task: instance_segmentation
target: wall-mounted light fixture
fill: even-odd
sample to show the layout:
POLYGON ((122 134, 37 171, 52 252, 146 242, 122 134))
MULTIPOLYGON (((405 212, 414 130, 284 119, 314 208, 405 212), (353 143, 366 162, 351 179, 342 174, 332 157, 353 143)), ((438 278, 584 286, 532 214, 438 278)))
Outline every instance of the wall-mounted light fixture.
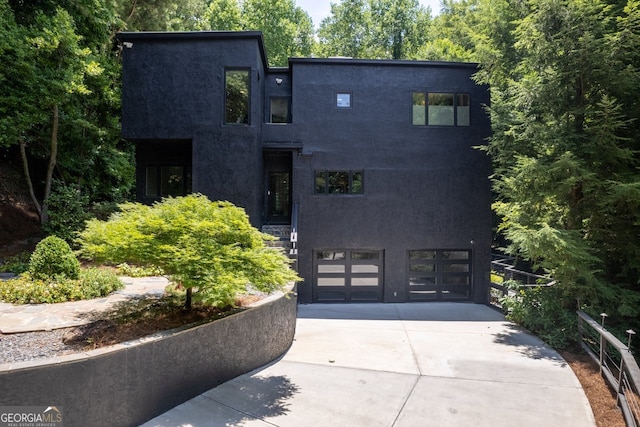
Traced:
POLYGON ((281 85, 283 81, 283 79, 281 78, 276 78, 275 80, 277 85, 281 85))

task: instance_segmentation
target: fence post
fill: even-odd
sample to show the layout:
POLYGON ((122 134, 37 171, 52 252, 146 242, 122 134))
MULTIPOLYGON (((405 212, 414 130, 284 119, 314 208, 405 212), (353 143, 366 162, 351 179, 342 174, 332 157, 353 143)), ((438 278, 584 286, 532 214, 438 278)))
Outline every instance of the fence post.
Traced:
POLYGON ((623 384, 624 362, 624 357, 621 357, 620 367, 619 368, 620 370, 618 380, 618 385, 616 399, 616 405, 619 405, 620 395, 623 394, 623 384))
MULTIPOLYGON (((606 341, 604 337, 604 334, 600 333, 600 351, 599 358, 600 374, 602 374, 603 364, 605 351, 606 341)), ((602 321, 601 319, 601 324, 603 331, 605 330, 604 323, 605 323, 605 319, 608 315, 604 312, 600 314, 602 321)))

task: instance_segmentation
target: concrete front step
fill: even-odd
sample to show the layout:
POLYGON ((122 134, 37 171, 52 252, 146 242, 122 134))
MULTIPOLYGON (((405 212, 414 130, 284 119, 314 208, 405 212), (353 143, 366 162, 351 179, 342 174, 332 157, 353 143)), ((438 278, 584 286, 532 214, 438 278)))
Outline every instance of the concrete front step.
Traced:
POLYGON ((292 243, 290 242, 291 230, 291 225, 263 225, 262 232, 273 236, 278 238, 278 240, 267 242, 267 246, 274 247, 282 248, 285 252, 285 253, 289 254, 292 247, 292 243))

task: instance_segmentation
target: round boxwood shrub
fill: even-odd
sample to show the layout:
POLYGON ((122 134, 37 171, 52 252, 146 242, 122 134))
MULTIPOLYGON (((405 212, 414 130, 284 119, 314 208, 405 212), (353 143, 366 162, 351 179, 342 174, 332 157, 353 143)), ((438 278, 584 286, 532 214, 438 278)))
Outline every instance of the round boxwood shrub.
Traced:
POLYGON ((80 270, 80 264, 67 242, 60 238, 55 236, 49 236, 38 243, 30 259, 28 272, 35 279, 43 279, 61 277, 72 279, 78 279, 80 270))

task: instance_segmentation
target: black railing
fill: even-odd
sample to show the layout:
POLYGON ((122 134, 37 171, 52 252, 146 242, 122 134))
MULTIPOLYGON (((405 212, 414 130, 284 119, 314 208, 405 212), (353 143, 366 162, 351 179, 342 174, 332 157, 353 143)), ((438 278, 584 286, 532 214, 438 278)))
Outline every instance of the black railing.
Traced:
POLYGON ((293 202, 291 218, 291 230, 290 237, 291 247, 289 253, 290 257, 294 259, 294 268, 297 272, 298 266, 298 249, 297 245, 298 241, 298 226, 299 206, 299 202, 293 202))
MULTIPOLYGON (((623 344, 619 339, 605 329, 604 324, 606 314, 602 313, 602 325, 582 311, 578 311, 578 324, 582 348, 595 362, 599 364, 601 373, 617 395, 617 402, 623 413, 627 426, 636 427, 640 426, 640 369, 630 350, 628 345, 623 344)), ((630 344, 631 337, 636 333, 632 330, 628 330, 630 344)))
POLYGON ((515 296, 518 289, 530 287, 546 287, 555 285, 555 281, 550 277, 529 272, 517 269, 513 258, 506 256, 497 254, 493 254, 491 264, 491 279, 488 291, 488 299, 491 305, 496 307, 502 309, 501 299, 508 295, 515 296))

